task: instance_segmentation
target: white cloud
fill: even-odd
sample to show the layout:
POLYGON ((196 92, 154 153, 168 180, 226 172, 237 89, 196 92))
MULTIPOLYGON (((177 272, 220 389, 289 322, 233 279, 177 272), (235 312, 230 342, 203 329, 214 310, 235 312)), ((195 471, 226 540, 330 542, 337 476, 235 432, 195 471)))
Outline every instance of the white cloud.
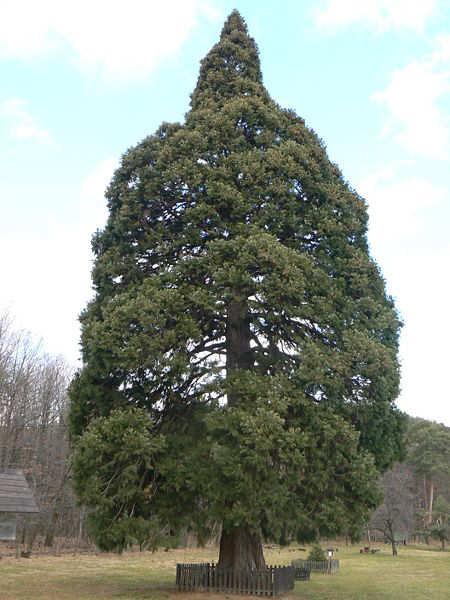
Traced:
POLYGON ((432 62, 437 63, 450 63, 450 35, 438 35, 435 39, 435 49, 432 55, 432 62))
POLYGON ((450 124, 448 115, 441 105, 450 92, 450 36, 437 38, 434 52, 422 60, 413 61, 402 68, 393 72, 389 83, 385 89, 373 95, 373 99, 387 110, 387 119, 383 128, 382 136, 391 137, 404 149, 413 155, 446 160, 450 153, 450 124))
POLYGON ((0 237, 0 270, 7 285, 3 286, 0 301, 0 314, 8 309, 14 317, 18 327, 32 330, 35 337, 43 339, 46 350, 55 354, 62 354, 74 365, 78 359, 78 343, 80 336, 78 316, 91 297, 91 279, 92 257, 90 243, 91 237, 95 230, 104 226, 107 214, 104 192, 118 161, 110 158, 101 161, 86 176, 75 193, 68 192, 67 202, 72 202, 76 209, 71 220, 50 219, 44 234, 38 229, 22 233, 18 230, 11 230, 0 237))
POLYGON ((167 0, 160 2, 145 0, 72 0, 64 2, 60 0, 21 0, 9 1, 2 5, 2 17, 0 21, 0 57, 27 60, 67 48, 70 57, 84 71, 113 80, 126 81, 138 80, 148 77, 161 61, 179 50, 196 25, 200 17, 216 18, 213 0, 167 0))
POLYGON ((427 228, 429 215, 436 214, 436 210, 445 203, 449 192, 444 186, 440 186, 425 178, 415 175, 399 178, 394 167, 387 167, 369 176, 359 183, 358 190, 368 201, 370 239, 377 253, 385 253, 386 244, 403 247, 406 242, 414 241, 427 228))
POLYGON ((101 227, 105 224, 107 216, 107 205, 104 197, 105 191, 110 182, 114 172, 118 165, 117 159, 110 157, 99 162, 86 177, 82 183, 80 191, 80 217, 82 222, 88 233, 92 234, 97 228, 101 227))
POLYGON ((448 300, 450 296, 450 282, 447 275, 450 258, 450 244, 445 244, 436 252, 418 250, 398 260, 396 267, 396 284, 401 294, 400 298, 405 325, 401 338, 400 353, 402 364, 402 392, 400 398, 400 406, 411 414, 446 422, 450 427, 450 407, 448 389, 445 383, 448 370, 448 340, 450 336, 450 322, 447 317, 448 311, 448 300))
POLYGON ((11 98, 0 103, 0 116, 7 121, 10 135, 14 138, 21 140, 32 140, 48 144, 55 143, 49 131, 41 127, 27 109, 27 102, 19 98, 11 98))
POLYGON ((401 334, 400 355, 402 366, 402 390, 399 400, 399 406, 410 414, 443 421, 450 425, 450 405, 443 391, 442 378, 447 369, 448 341, 450 334, 450 322, 446 317, 450 292, 450 281, 446 275, 450 261, 450 246, 446 239, 441 239, 439 224, 448 222, 449 212, 449 190, 413 173, 414 165, 397 165, 379 171, 359 183, 358 190, 367 198, 369 210, 369 238, 373 254, 380 264, 387 281, 389 291, 395 298, 405 324, 401 334))
POLYGON ((328 0, 325 4, 315 12, 315 20, 317 25, 322 28, 334 29, 359 24, 369 27, 379 32, 395 29, 408 29, 418 31, 422 30, 428 18, 434 13, 437 4, 436 0, 328 0))
POLYGON ((0 301, 0 313, 7 309, 14 317, 18 328, 32 329, 33 337, 44 340, 44 346, 51 354, 62 354, 74 365, 78 357, 77 344, 79 337, 79 326, 77 318, 89 295, 89 240, 82 240, 76 231, 58 226, 47 236, 43 236, 36 232, 25 237, 14 232, 0 237, 0 266, 5 283, 0 301))

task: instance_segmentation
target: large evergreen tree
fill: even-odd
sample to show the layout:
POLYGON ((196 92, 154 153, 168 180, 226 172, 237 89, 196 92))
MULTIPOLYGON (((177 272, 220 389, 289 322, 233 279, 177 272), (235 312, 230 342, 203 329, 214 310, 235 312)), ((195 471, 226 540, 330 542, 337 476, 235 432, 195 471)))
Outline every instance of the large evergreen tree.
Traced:
POLYGON ((356 530, 376 502, 375 467, 383 469, 400 455, 402 421, 393 403, 399 389, 397 349, 399 321, 376 265, 369 255, 366 236, 367 213, 364 201, 347 185, 337 167, 330 162, 319 139, 294 112, 280 108, 264 89, 256 46, 238 12, 231 12, 219 40, 202 62, 199 77, 184 124, 167 124, 126 153, 107 191, 109 217, 106 227, 94 237, 95 266, 93 276, 96 295, 82 316, 83 367, 71 385, 71 424, 76 446, 74 461, 75 482, 81 499, 91 506, 91 528, 100 546, 123 548, 134 540, 190 526, 204 536, 213 523, 222 523, 220 565, 250 568, 264 565, 261 538, 285 539, 356 530))

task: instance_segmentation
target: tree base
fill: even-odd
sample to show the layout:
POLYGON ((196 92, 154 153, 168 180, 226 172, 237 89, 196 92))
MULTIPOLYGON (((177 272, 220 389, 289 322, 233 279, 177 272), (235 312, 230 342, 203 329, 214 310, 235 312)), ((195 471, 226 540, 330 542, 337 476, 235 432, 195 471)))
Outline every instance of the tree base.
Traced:
POLYGON ((266 568, 263 552, 261 536, 257 533, 252 532, 248 527, 242 526, 227 531, 223 530, 221 535, 218 566, 220 568, 244 571, 248 571, 266 568))

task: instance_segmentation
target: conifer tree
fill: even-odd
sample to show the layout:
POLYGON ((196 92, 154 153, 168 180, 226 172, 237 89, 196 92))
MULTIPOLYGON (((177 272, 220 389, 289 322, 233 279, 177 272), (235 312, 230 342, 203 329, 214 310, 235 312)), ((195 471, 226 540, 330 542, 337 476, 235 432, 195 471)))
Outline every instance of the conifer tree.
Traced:
POLYGON ((91 507, 91 529, 101 548, 120 548, 161 531, 174 536, 182 528, 193 528, 201 539, 213 524, 222 524, 219 564, 225 567, 253 568, 265 566, 261 540, 356 532, 377 501, 376 468, 383 469, 401 454, 402 420, 394 405, 399 383, 397 355, 399 320, 367 245, 367 211, 364 201, 346 183, 337 167, 328 160, 323 144, 293 111, 279 108, 263 85, 257 48, 237 10, 226 20, 219 41, 201 63, 200 74, 184 124, 165 124, 125 154, 107 191, 109 218, 105 228, 93 237, 95 297, 82 315, 83 367, 71 385, 71 425, 75 443, 74 465, 75 483, 81 499, 91 507))

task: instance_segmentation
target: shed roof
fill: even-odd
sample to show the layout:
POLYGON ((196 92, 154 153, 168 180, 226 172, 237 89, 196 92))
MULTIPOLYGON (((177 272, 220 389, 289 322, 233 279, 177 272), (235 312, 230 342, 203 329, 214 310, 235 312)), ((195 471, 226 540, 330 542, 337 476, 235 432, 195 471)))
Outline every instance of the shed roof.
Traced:
POLYGON ((0 512, 25 513, 38 513, 39 509, 23 473, 21 470, 16 470, 10 469, 5 471, 0 472, 0 512))

